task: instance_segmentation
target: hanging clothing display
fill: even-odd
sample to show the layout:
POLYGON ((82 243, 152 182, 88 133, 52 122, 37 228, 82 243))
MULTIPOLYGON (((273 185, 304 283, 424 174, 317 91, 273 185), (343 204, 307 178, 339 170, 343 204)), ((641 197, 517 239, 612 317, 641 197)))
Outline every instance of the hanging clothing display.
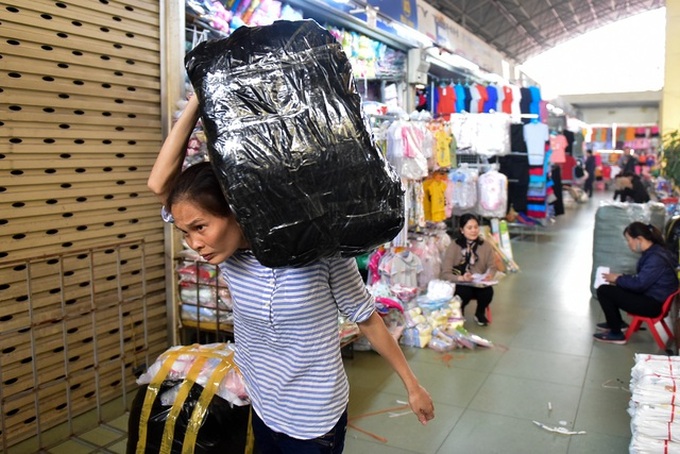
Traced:
POLYGON ((478 188, 478 208, 477 212, 480 216, 493 218, 496 217, 501 218, 505 216, 507 207, 507 177, 501 173, 495 170, 490 170, 479 176, 477 184, 478 188))
POLYGON ((455 139, 450 132, 450 128, 448 124, 436 123, 431 123, 427 128, 433 133, 434 145, 434 164, 430 168, 434 170, 441 168, 447 169, 455 166, 455 158, 456 146, 455 139))
POLYGON ((456 93, 454 87, 451 85, 444 84, 436 87, 438 99, 436 111, 442 118, 447 119, 449 115, 456 112, 456 93))
POLYGON ((453 183, 453 214, 458 215, 468 212, 472 212, 475 208, 477 203, 477 181, 479 173, 477 169, 468 168, 465 164, 449 173, 449 178, 453 183))
POLYGON ((435 172, 423 181, 424 201, 423 199, 424 216, 426 221, 437 222, 443 222, 446 218, 446 207, 447 203, 446 199, 447 187, 447 174, 442 172, 435 172))
POLYGON ((455 89, 456 103, 455 101, 456 112, 461 113, 466 110, 466 100, 467 98, 466 91, 462 84, 459 82, 455 84, 455 89))
POLYGON ((470 86, 471 98, 471 102, 469 108, 469 113, 479 113, 483 111, 483 100, 481 92, 479 88, 480 84, 474 84, 470 86), (482 106, 482 110, 480 110, 480 106, 482 106))
POLYGON ((550 143, 550 147, 553 151, 551 161, 555 164, 563 164, 566 160, 566 148, 568 144, 565 135, 552 132, 549 139, 550 143))
POLYGON ((492 84, 486 85, 487 98, 484 103, 483 112, 488 113, 492 111, 496 111, 497 104, 498 98, 498 94, 496 86, 492 84))
POLYGON ((464 107, 464 111, 469 112, 471 112, 471 107, 473 99, 472 98, 472 90, 467 84, 463 86, 463 88, 465 96, 464 107))
POLYGON ((529 164, 535 166, 543 166, 545 155, 546 142, 549 141, 549 129, 546 124, 538 122, 531 122, 523 125, 523 136, 528 150, 529 164))
POLYGON ((519 154, 514 152, 509 155, 503 156, 498 159, 500 166, 499 171, 508 177, 508 211, 511 207, 518 212, 525 212, 527 209, 527 195, 529 187, 529 166, 526 154, 519 154))
POLYGON ((452 114, 450 120, 452 134, 456 138, 458 154, 477 154, 485 156, 503 155, 510 152, 510 116, 502 113, 484 114, 463 114, 452 114))
MULTIPOLYGON (((520 87, 520 97, 519 101, 520 105, 520 112, 525 115, 531 113, 532 98, 530 89, 527 87, 520 87)), ((522 120, 528 122, 528 117, 522 120)))
POLYGON ((537 115, 540 120, 540 104, 542 100, 541 92, 539 87, 535 86, 529 86, 528 88, 531 95, 531 98, 529 106, 529 113, 537 115))
POLYGON ((548 204, 551 197, 554 197, 553 184, 549 177, 550 173, 550 164, 549 162, 551 153, 549 149, 545 157, 545 162, 541 165, 529 165, 529 188, 527 194, 527 215, 534 218, 541 219, 548 217, 548 204))
POLYGON ((427 158, 432 156, 432 146, 434 142, 432 138, 432 133, 422 124, 416 122, 397 120, 388 128, 387 135, 387 145, 386 156, 388 160, 402 177, 410 179, 420 179, 426 177, 428 174, 427 158))

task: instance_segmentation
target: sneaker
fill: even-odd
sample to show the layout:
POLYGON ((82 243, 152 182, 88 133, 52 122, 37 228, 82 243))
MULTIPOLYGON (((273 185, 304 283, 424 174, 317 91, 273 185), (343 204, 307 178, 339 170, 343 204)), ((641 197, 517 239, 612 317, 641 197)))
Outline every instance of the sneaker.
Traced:
MULTIPOLYGON (((596 328, 600 331, 608 331, 610 330, 609 326, 607 322, 597 323, 596 328)), ((624 320, 621 324, 621 329, 627 329, 629 325, 624 320)))
POLYGON ((474 318, 475 322, 480 326, 488 326, 489 322, 485 315, 475 315, 474 318))
POLYGON ((622 345, 626 343, 625 335, 621 332, 617 333, 607 332, 600 332, 593 335, 594 339, 597 341, 608 343, 618 344, 622 345))

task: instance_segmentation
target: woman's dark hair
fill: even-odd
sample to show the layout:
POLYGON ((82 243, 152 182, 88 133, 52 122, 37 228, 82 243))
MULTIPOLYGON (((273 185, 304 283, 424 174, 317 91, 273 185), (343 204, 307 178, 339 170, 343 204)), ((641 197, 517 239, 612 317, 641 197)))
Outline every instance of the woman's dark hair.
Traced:
POLYGON ((209 162, 201 162, 185 169, 177 178, 166 202, 166 209, 171 212, 174 204, 184 201, 188 201, 195 204, 202 209, 216 216, 223 217, 227 217, 231 214, 231 210, 225 197, 215 174, 209 162))
MULTIPOLYGON (((467 241, 461 231, 464 226, 471 220, 476 221, 478 225, 481 225, 479 218, 475 214, 471 213, 466 213, 461 215, 459 219, 459 233, 456 239, 456 243, 462 247, 466 247, 466 243, 467 241)), ((477 242, 478 244, 482 244, 484 240, 480 237, 478 237, 477 242)))
POLYGON ((637 238, 641 237, 661 246, 666 247, 662 232, 657 228, 650 224, 645 224, 641 222, 633 222, 624 229, 624 236, 626 234, 632 238, 637 238))

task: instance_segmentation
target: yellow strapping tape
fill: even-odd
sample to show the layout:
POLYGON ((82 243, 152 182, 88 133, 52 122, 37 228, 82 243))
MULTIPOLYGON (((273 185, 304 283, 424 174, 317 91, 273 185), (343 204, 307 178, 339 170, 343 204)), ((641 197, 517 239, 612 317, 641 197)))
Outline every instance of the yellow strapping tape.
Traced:
POLYGON ((254 411, 251 405, 248 419, 247 434, 246 439, 245 454, 253 454, 254 450, 254 435, 252 429, 252 412, 254 411))
POLYGON ((160 389, 160 386, 167 376, 177 356, 186 352, 193 347, 187 346, 165 354, 166 356, 159 370, 148 385, 140 416, 139 431, 139 436, 136 451, 137 454, 144 454, 146 449, 147 429, 148 421, 152 407, 160 389))
POLYGON ((160 450, 159 454, 171 453, 172 448, 172 444, 174 436, 174 431, 177 418, 192 387, 199 375, 207 358, 205 357, 199 357, 194 360, 185 379, 180 385, 176 399, 166 419, 160 450))
POLYGON ((182 449, 182 454, 193 454, 199 429, 208 410, 208 407, 220 384, 229 370, 233 369, 234 365, 228 357, 222 357, 219 366, 214 369, 194 408, 186 431, 182 449))

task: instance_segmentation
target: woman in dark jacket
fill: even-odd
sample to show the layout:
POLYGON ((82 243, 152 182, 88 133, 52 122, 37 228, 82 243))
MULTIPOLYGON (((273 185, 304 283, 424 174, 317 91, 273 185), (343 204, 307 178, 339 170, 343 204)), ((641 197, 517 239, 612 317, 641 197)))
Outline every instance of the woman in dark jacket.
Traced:
POLYGON ((631 275, 627 274, 607 273, 603 274, 604 281, 614 285, 601 285, 597 290, 597 296, 607 322, 596 325, 602 332, 594 334, 595 340, 612 343, 625 344, 625 336, 622 332, 623 323, 620 310, 633 314, 648 317, 654 317, 660 315, 663 303, 669 295, 678 289, 678 280, 676 270, 677 260, 671 251, 667 249, 660 230, 649 224, 633 222, 624 229, 624 236, 630 249, 634 252, 642 254, 636 265, 636 274, 631 275))
POLYGON ((621 177, 617 177, 616 181, 619 187, 614 193, 614 201, 619 195, 622 202, 645 203, 650 201, 650 197, 640 177, 633 173, 624 173, 621 177))

